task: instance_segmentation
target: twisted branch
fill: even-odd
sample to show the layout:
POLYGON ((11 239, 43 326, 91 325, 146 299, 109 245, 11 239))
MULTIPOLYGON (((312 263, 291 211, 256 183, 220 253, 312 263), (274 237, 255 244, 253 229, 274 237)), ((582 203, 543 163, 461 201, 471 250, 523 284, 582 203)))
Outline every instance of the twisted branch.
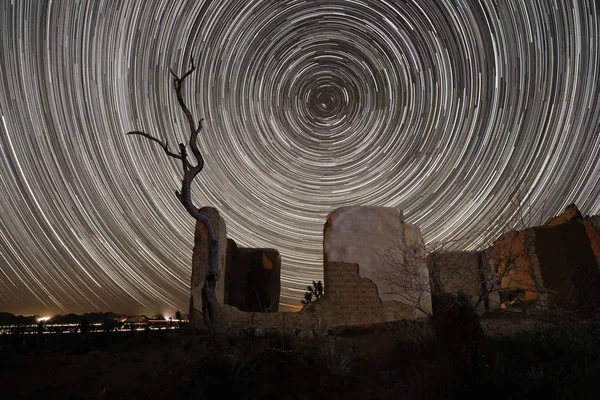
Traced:
POLYGON ((209 251, 209 265, 202 290, 202 300, 204 320, 208 328, 213 331, 219 330, 219 309, 216 297, 216 282, 219 278, 218 263, 218 243, 215 230, 208 215, 200 211, 193 203, 191 197, 191 184, 194 179, 202 170, 204 166, 204 161, 197 145, 197 138, 202 128, 203 118, 196 124, 190 111, 183 98, 182 87, 184 82, 196 69, 193 58, 191 58, 191 68, 185 72, 181 78, 174 73, 172 69, 168 69, 174 78, 174 85, 178 102, 187 119, 190 131, 189 146, 193 155, 197 161, 196 165, 192 165, 188 159, 185 143, 179 143, 179 153, 175 153, 170 150, 168 144, 143 131, 130 131, 126 135, 139 135, 159 144, 168 156, 182 161, 183 173, 181 190, 174 192, 189 214, 206 226, 210 236, 209 251))

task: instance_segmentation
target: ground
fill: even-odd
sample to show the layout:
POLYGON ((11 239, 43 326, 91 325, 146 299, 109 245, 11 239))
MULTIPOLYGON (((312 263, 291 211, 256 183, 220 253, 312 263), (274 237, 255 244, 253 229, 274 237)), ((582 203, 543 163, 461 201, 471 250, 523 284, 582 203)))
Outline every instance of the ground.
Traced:
POLYGON ((528 398, 578 399, 595 398, 600 391, 600 345, 598 340, 600 325, 594 322, 566 320, 561 323, 544 324, 519 333, 525 321, 484 323, 488 333, 475 348, 445 342, 435 335, 428 322, 404 322, 330 331, 300 336, 248 332, 219 344, 214 343, 207 335, 185 329, 178 331, 121 332, 76 334, 15 335, 0 336, 0 384, 4 398, 111 399, 209 399, 213 398, 260 399, 453 399, 477 394, 487 399, 528 398))

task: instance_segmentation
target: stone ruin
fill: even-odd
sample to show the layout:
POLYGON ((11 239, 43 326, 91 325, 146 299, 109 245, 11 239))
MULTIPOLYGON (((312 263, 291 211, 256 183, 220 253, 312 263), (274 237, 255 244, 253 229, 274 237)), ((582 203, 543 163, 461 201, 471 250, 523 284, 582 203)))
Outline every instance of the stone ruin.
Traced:
MULTIPOLYGON (((214 208, 206 207, 201 210, 210 216, 219 238, 219 264, 220 278, 217 285, 218 301, 221 307, 223 324, 226 329, 258 328, 294 332, 413 319, 440 312, 440 298, 435 293, 465 294, 473 300, 482 299, 477 308, 478 313, 489 312, 512 306, 525 304, 544 309, 553 304, 569 311, 600 306, 600 216, 583 218, 575 206, 568 206, 564 213, 541 226, 503 234, 487 250, 471 252, 438 252, 427 255, 423 254, 425 247, 418 228, 405 222, 402 212, 398 208, 375 207, 342 207, 330 213, 324 226, 323 242, 324 254, 324 296, 306 305, 300 312, 278 312, 280 289, 281 257, 276 249, 239 248, 233 240, 227 240, 225 222, 214 208), (386 255, 393 253, 394 261, 401 271, 408 271, 415 288, 395 285, 386 255)), ((205 227, 197 222, 195 237, 191 287, 190 320, 194 327, 203 328, 201 289, 208 264, 208 235, 205 227)))
MULTIPOLYGON (((411 293, 396 293, 382 277, 384 272, 381 255, 387 252, 395 250, 398 245, 413 249, 423 249, 424 245, 418 228, 405 222, 401 211, 396 208, 374 207, 346 207, 338 209, 329 214, 324 229, 324 297, 307 305, 299 312, 278 312, 280 284, 281 259, 276 249, 239 248, 232 239, 227 240, 225 222, 214 208, 206 207, 201 210, 209 215, 219 238, 219 263, 220 278, 217 284, 218 301, 221 307, 223 324, 226 329, 258 328, 297 331, 375 323, 418 318, 431 309, 431 299, 411 293)), ((192 326, 203 328, 201 289, 208 266, 208 231, 199 221, 196 226, 191 285, 190 318, 192 326)), ((420 275, 419 282, 427 286, 429 280, 426 263, 422 259, 413 266, 420 275)))
POLYGON ((227 245, 225 292, 224 303, 236 307, 241 311, 252 312, 275 312, 279 310, 280 294, 280 284, 281 258, 279 253, 276 249, 253 248, 246 248, 238 247, 234 240, 228 238, 227 245))
POLYGON ((358 312, 363 312, 367 315, 380 308, 382 315, 378 319, 385 321, 391 321, 399 319, 425 317, 431 310, 431 301, 427 290, 420 292, 429 284, 429 277, 424 255, 410 258, 405 257, 406 253, 423 252, 424 243, 418 228, 405 222, 402 212, 398 208, 375 207, 345 207, 337 209, 328 215, 324 230, 324 262, 325 298, 333 306, 349 308, 343 312, 350 318, 358 312), (400 265, 390 266, 386 257, 391 254, 396 255, 392 260, 401 263, 416 263, 411 271, 416 273, 420 282, 399 287, 391 280, 386 278, 394 275, 390 268, 402 269, 400 265))
MULTIPOLYGON (((433 276, 446 292, 455 293, 462 291, 474 300, 485 293, 484 300, 477 309, 480 313, 509 308, 529 308, 538 309, 559 308, 566 311, 593 310, 600 306, 600 216, 583 217, 575 205, 569 205, 562 214, 551 219, 543 225, 504 233, 487 249, 477 252, 444 252, 434 253, 429 256, 429 268, 433 276)), ((436 311, 436 300, 434 295, 432 310, 436 311)))
MULTIPOLYGON (((246 312, 269 312, 278 311, 280 296, 280 281, 281 259, 278 251, 273 249, 241 248, 231 239, 227 239, 227 234, 225 222, 216 209, 211 207, 205 207, 200 210, 209 216, 218 238, 218 260, 219 278, 216 286, 217 300, 220 305, 228 305, 246 312)), ((207 229, 201 222, 197 222, 195 230, 195 242, 193 251, 192 266, 190 310, 190 320, 202 321, 202 288, 208 267, 209 249, 209 234, 207 229)))

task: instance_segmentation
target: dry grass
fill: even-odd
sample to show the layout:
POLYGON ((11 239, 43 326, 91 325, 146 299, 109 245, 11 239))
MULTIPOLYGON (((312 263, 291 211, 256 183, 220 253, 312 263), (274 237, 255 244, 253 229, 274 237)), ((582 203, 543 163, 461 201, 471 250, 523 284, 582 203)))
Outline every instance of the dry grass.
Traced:
POLYGON ((474 374, 468 363, 457 369, 428 323, 409 320, 367 329, 338 330, 327 336, 297 337, 275 334, 256 335, 250 334, 231 338, 217 347, 209 338, 198 333, 170 332, 109 333, 78 335, 0 336, 0 380, 5 398, 34 398, 45 397, 66 399, 171 398, 304 399, 398 398, 398 392, 406 399, 462 398, 471 392, 493 399, 545 397, 563 399, 594 398, 600 391, 600 347, 599 343, 600 325, 596 323, 546 324, 513 334, 484 337, 479 370, 474 374))

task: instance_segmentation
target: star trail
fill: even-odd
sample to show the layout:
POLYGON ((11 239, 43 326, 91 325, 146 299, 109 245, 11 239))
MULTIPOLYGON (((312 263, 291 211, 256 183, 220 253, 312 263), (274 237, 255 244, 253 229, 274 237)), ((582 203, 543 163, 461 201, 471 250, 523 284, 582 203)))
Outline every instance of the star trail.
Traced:
POLYGON ((523 210, 552 216, 573 202, 586 214, 600 214, 600 9, 596 0, 395 0, 41 1, 0 0, 0 311, 23 313, 109 311, 134 313, 188 310, 194 223, 173 194, 180 188, 181 166, 154 143, 124 133, 139 129, 169 142, 172 148, 188 138, 187 123, 177 103, 169 68, 181 74, 194 56, 198 70, 183 84, 184 97, 195 118, 207 121, 198 142, 206 164, 193 186, 194 204, 215 206, 227 222, 228 235, 241 246, 278 248, 282 256, 282 305, 299 306, 306 285, 322 277, 322 230, 326 215, 336 208, 351 205, 401 206, 409 222, 418 225, 429 243, 459 240, 461 249, 480 248, 523 210))

